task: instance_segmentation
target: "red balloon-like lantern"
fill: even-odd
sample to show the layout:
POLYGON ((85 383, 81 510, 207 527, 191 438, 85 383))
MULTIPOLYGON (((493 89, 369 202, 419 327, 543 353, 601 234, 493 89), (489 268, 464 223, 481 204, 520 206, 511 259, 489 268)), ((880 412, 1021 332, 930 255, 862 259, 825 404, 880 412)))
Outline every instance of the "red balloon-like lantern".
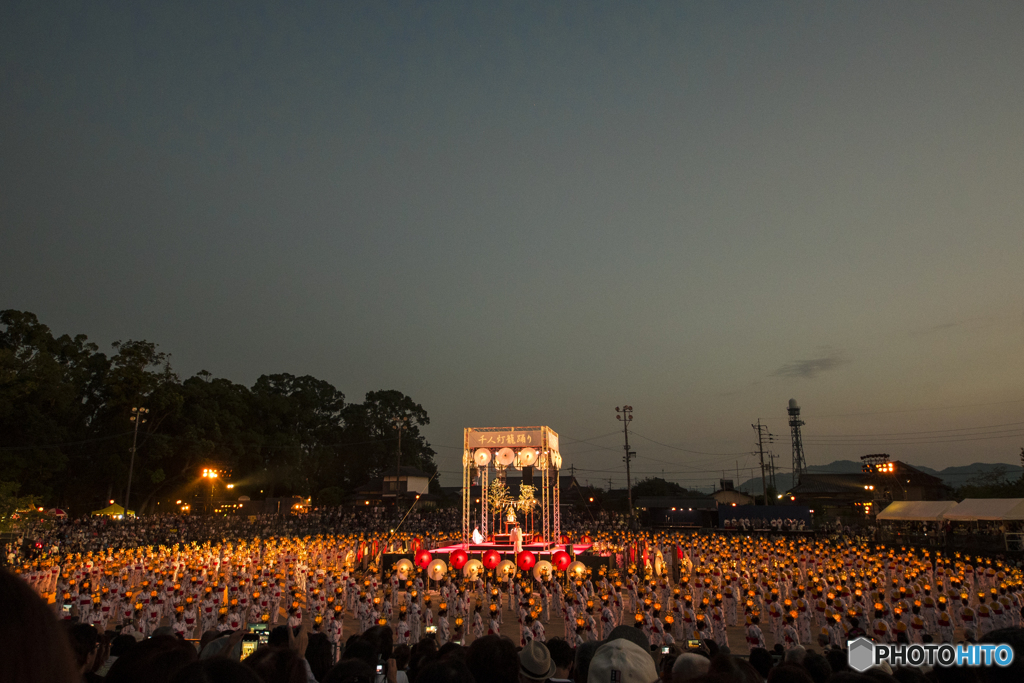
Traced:
POLYGON ((523 550, 516 556, 516 562, 519 569, 523 571, 529 571, 536 563, 536 556, 530 551, 523 550))
POLYGON ((592 543, 592 538, 588 535, 584 535, 580 540, 581 543, 586 544, 592 543))
POLYGON ((449 563, 455 570, 461 570, 468 561, 469 557, 465 550, 462 549, 458 549, 451 553, 449 559, 449 563))
POLYGON ((495 569, 501 561, 500 554, 496 551, 492 549, 485 552, 482 557, 482 563, 486 569, 495 569))
POLYGON ((560 538, 560 543, 565 544, 571 543, 570 542, 570 538, 568 534, 562 534, 560 538))
POLYGON ((425 569, 430 563, 432 559, 432 555, 427 549, 420 549, 415 556, 415 564, 419 567, 425 569))
POLYGON ((562 550, 558 550, 552 556, 552 563, 558 571, 565 571, 571 562, 571 558, 569 554, 562 550))

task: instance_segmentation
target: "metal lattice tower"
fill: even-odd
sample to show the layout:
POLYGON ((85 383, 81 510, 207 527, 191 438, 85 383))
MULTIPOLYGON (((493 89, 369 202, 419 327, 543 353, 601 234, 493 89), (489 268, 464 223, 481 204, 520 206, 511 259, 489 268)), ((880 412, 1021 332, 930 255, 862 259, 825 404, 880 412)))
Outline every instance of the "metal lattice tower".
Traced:
POLYGON ((806 464, 800 428, 805 424, 800 418, 800 408, 795 399, 790 399, 788 404, 789 424, 791 428, 792 438, 792 458, 793 486, 798 485, 802 473, 806 471, 806 464))

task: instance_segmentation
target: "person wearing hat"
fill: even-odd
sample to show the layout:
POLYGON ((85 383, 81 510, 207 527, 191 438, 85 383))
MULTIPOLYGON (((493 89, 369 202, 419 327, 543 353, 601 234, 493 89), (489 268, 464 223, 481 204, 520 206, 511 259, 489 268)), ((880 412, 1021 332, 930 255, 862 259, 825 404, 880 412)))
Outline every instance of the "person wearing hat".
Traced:
POLYGON ((556 666, 550 655, 548 648, 542 643, 531 639, 518 654, 519 660, 519 678, 522 683, 529 683, 535 681, 545 681, 555 675, 556 666))

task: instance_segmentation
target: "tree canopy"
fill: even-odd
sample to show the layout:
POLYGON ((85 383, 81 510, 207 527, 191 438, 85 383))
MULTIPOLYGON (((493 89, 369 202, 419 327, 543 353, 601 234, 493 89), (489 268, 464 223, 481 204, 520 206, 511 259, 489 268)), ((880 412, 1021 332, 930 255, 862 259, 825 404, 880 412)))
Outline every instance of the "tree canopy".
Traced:
POLYGON ((116 341, 107 354, 84 336, 55 335, 30 312, 0 310, 0 479, 20 484, 19 493, 79 513, 107 505, 109 498, 123 502, 133 438, 132 407, 144 406, 150 410, 146 423, 140 424, 130 506, 140 512, 151 511, 157 500, 185 496, 202 485, 198 473, 209 463, 232 469, 237 491, 257 497, 299 494, 316 498, 320 491, 329 489, 331 498, 369 482, 395 465, 401 424, 401 463, 435 473, 434 452, 419 430, 430 422, 424 407, 398 390, 369 391, 361 403, 348 403, 344 394, 324 379, 283 373, 261 375, 250 388, 202 371, 182 381, 171 367, 170 356, 150 341, 116 341))

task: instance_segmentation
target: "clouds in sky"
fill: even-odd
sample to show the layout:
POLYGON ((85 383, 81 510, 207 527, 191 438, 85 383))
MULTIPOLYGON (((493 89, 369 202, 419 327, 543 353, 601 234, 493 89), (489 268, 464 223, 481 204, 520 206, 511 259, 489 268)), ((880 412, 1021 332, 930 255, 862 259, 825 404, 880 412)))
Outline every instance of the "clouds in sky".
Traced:
POLYGON ((848 362, 840 353, 833 351, 822 356, 810 359, 796 360, 785 364, 774 372, 773 376, 789 378, 813 379, 848 362))

